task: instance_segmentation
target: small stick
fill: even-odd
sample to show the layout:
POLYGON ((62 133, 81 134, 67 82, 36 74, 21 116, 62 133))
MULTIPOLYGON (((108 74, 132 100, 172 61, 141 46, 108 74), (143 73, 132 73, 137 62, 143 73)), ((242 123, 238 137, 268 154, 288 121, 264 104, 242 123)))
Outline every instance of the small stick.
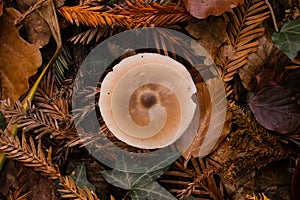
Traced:
POLYGON ((28 9, 23 15, 22 13, 22 16, 15 21, 16 26, 17 25, 21 23, 27 16, 36 10, 39 9, 46 0, 41 0, 39 1, 28 9))
POLYGON ((268 6, 270 10, 272 19, 273 21, 274 27, 276 32, 280 32, 279 31, 277 24, 275 15, 271 5, 268 0, 265 0, 265 2, 268 6))

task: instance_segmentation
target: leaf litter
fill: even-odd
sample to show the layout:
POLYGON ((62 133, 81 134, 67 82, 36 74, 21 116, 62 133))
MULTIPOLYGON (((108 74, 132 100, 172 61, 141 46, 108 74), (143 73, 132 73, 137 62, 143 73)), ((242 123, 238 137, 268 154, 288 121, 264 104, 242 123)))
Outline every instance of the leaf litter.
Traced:
MULTIPOLYGON (((200 160, 200 167, 196 167, 194 159, 198 155, 201 142, 194 142, 183 163, 177 162, 173 163, 169 169, 152 174, 131 174, 112 170, 95 162, 102 174, 93 171, 101 181, 91 178, 91 182, 96 188, 96 193, 104 199, 113 199, 113 192, 121 190, 113 185, 125 188, 121 193, 125 198, 140 199, 141 197, 149 199, 171 199, 177 195, 174 191, 167 187, 162 188, 156 180, 164 173, 168 182, 179 183, 181 196, 207 197, 211 194, 210 199, 218 199, 210 191, 217 191, 220 199, 228 199, 267 198, 275 194, 279 195, 278 190, 272 193, 270 188, 273 182, 269 183, 266 179, 258 180, 257 176, 265 177, 268 172, 269 165, 281 166, 272 172, 268 177, 276 179, 273 175, 284 169, 288 168, 287 162, 294 162, 293 157, 299 157, 299 149, 293 149, 293 144, 299 145, 299 120, 299 78, 300 74, 297 63, 291 61, 284 53, 293 58, 297 56, 299 49, 297 43, 299 38, 287 31, 290 27, 298 34, 298 21, 291 21, 283 26, 280 33, 274 33, 273 29, 260 23, 269 17, 265 1, 216 0, 212 1, 198 1, 188 0, 184 1, 185 7, 180 7, 180 12, 176 15, 176 4, 172 4, 168 7, 162 7, 158 4, 147 4, 130 2, 125 5, 131 5, 136 10, 128 9, 123 11, 137 13, 142 17, 144 10, 159 10, 167 16, 177 16, 172 23, 178 29, 185 31, 207 49, 212 58, 217 59, 220 51, 225 62, 234 60, 229 69, 234 70, 234 74, 230 73, 222 77, 227 80, 225 86, 230 86, 230 91, 237 91, 236 95, 242 96, 241 90, 246 93, 249 106, 240 107, 235 105, 228 106, 228 122, 224 127, 224 140, 220 140, 211 154, 207 156, 207 169, 200 160), (250 46, 257 45, 247 58, 238 63, 239 57, 236 51, 250 46), (235 46, 230 43, 238 40, 234 31, 242 31, 243 36, 254 40, 247 46, 246 40, 235 46), (239 20, 248 12, 250 15, 242 29, 239 20), (248 36, 246 30, 252 33, 265 33, 260 37, 256 38, 248 36), (108 191, 99 191, 99 184, 103 184, 108 191), (199 180, 204 177, 208 180, 206 185, 199 180), (264 187, 257 185, 259 181, 263 181, 264 187), (198 192, 191 195, 191 188, 198 192), (214 176, 208 176, 207 172, 212 172, 214 176), (264 193, 253 193, 263 189, 264 193), (284 165, 276 163, 279 159, 284 165), (294 66, 288 70, 285 66, 294 66), (237 71, 235 71, 236 66, 241 66, 237 71), (174 167, 181 170, 173 171, 174 167), (242 9, 249 8, 247 12, 242 9), (233 187, 232 180, 236 183, 233 187), (118 180, 119 185, 114 182, 118 180), (248 30, 253 28, 252 32, 248 30), (275 45, 282 51, 278 50, 275 45)), ((37 69, 42 62, 39 50, 48 43, 50 29, 60 49, 62 43, 66 43, 65 38, 61 40, 59 31, 63 27, 67 29, 67 37, 71 37, 75 29, 70 24, 58 27, 54 7, 48 0, 45 5, 25 18, 23 22, 27 27, 25 33, 27 40, 36 45, 27 42, 19 36, 20 26, 15 26, 14 21, 22 15, 12 8, 6 9, 0 19, 1 23, 0 33, 2 47, 0 51, 1 98, 11 98, 14 102, 29 90, 28 79, 33 75, 37 74, 37 69), (11 76, 21 74, 22 78, 15 78, 11 76), (27 70, 33 70, 28 75, 23 73, 27 70), (11 43, 12 38, 20 44, 11 43), (9 49, 14 47, 14 53, 9 49), (12 72, 15 66, 19 67, 12 72), (27 56, 27 51, 31 56, 27 56), (19 64, 22 63, 22 69, 19 64)), ((41 139, 44 150, 49 146, 53 146, 55 158, 62 172, 66 173, 65 159, 72 159, 77 156, 84 160, 88 155, 77 146, 68 146, 68 141, 60 143, 55 137, 50 139, 44 136, 41 139)), ((87 195, 86 199, 96 199, 93 192, 85 188, 82 194, 81 188, 86 184, 93 188, 87 181, 86 175, 93 176, 90 170, 86 171, 85 165, 81 164, 76 167, 75 174, 80 175, 61 179, 62 183, 68 183, 73 189, 64 189, 64 196, 74 197, 78 195, 87 195)), ((70 21, 85 20, 87 27, 90 22, 95 22, 90 18, 77 18, 81 12, 88 12, 94 14, 92 10, 100 2, 90 1, 82 2, 89 6, 79 6, 73 17, 65 12, 61 12, 61 17, 70 21)), ((210 115, 209 106, 204 106, 202 110, 202 126, 197 137, 201 139, 201 134, 205 133, 210 115)), ((167 22, 155 12, 149 12, 147 24, 162 26, 167 22)), ((97 15, 103 11, 104 15, 109 13, 113 20, 115 11, 122 11, 122 2, 113 2, 119 5, 111 10, 111 6, 98 11, 97 15)), ((95 36, 102 37, 96 34, 92 35, 82 34, 83 39, 88 38, 89 44, 95 36)), ((203 98, 208 105, 210 102, 203 86, 197 86, 203 89, 203 98)), ((284 196, 280 194, 280 198, 286 199, 290 196, 297 196, 295 189, 293 194, 284 196)), ((294 188, 299 178, 295 174, 293 178, 294 188)), ((69 9, 60 2, 61 11, 69 9)), ((134 21, 137 26, 144 26, 140 21, 134 21)), ((37 2, 23 1, 28 5, 32 5, 37 2)), ((5 121, 1 119, 1 127, 5 128, 5 121)), ((38 99, 46 105, 48 100, 38 99)), ((227 74, 226 70, 220 68, 220 72, 227 74)), ((108 21, 101 21, 102 25, 107 25, 108 21)), ((221 62, 217 62, 218 66, 226 66, 221 62)), ((77 55, 76 60, 84 59, 77 55)), ((75 44, 73 48, 82 48, 75 44)), ((6 185, 6 193, 10 185, 6 185)), ((71 5, 67 0, 65 5, 71 5)), ((21 12, 26 12, 25 6, 21 12)), ((238 106, 240 101, 234 101, 238 106)), ((111 23, 108 27, 115 27, 111 23)), ((29 182, 33 185, 38 182, 29 182)), ((232 95, 228 94, 229 100, 232 95)), ((296 172, 299 168, 299 161, 296 172)), ((286 176, 287 180, 291 177, 286 176)), ((33 149, 34 145, 30 144, 33 149)))

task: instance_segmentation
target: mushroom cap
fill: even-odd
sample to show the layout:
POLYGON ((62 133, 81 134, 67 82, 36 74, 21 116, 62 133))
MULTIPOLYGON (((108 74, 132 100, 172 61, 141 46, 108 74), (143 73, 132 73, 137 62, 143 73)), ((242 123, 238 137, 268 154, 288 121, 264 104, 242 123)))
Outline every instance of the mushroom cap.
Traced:
POLYGON ((113 67, 112 71, 105 76, 101 84, 99 103, 100 110, 103 120, 110 131, 120 140, 132 146, 145 149, 153 149, 165 147, 175 142, 185 131, 189 126, 194 116, 197 105, 193 98, 196 93, 196 88, 191 76, 185 67, 180 63, 169 57, 154 53, 140 53, 124 59, 118 64, 113 67))

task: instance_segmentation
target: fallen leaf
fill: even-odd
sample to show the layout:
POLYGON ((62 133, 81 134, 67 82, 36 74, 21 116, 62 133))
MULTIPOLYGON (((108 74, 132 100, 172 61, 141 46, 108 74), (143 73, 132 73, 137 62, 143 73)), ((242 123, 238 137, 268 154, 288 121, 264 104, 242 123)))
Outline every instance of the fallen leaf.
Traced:
POLYGON ((75 170, 71 175, 76 184, 82 188, 84 188, 84 186, 88 187, 91 190, 95 191, 96 189, 93 184, 90 183, 87 179, 87 175, 85 162, 82 162, 82 163, 78 165, 75 169, 75 170))
POLYGON ((231 9, 241 4, 242 4, 244 0, 184 0, 185 5, 190 14, 197 18, 202 19, 204 19, 211 15, 218 16, 226 12, 229 12, 233 10, 231 9))
POLYGON ((198 41, 200 45, 202 45, 211 56, 214 59, 220 46, 226 41, 227 36, 226 29, 228 21, 222 18, 217 17, 213 17, 206 20, 198 20, 196 19, 189 21, 188 25, 185 28, 189 34, 193 37, 198 41))
POLYGON ((1 0, 0 3, 0 18, 2 16, 3 12, 3 2, 5 1, 1 0))
POLYGON ((300 90, 300 68, 293 70, 289 70, 289 72, 286 77, 284 81, 283 86, 285 86, 287 88, 296 88, 300 90))
POLYGON ((280 49, 282 51, 291 59, 295 58, 297 55, 300 49, 300 17, 299 19, 291 21, 288 22, 284 24, 279 33, 275 32, 272 37, 274 45, 280 49))
POLYGON ((299 157, 296 161, 296 166, 292 176, 291 183, 291 195, 293 200, 295 200, 300 199, 300 190, 299 192, 300 184, 300 160, 299 157))
POLYGON ((256 52, 252 53, 248 56, 248 62, 241 68, 238 71, 240 77, 244 87, 249 91, 254 91, 257 86, 257 81, 256 76, 264 69, 271 69, 275 72, 280 73, 289 62, 289 58, 283 53, 275 47, 272 42, 272 38, 273 28, 268 24, 264 24, 265 30, 264 35, 258 39, 259 43, 258 48, 256 52))
MULTIPOLYGON (((165 172, 165 168, 161 168, 161 164, 165 167, 165 163, 157 163, 157 166, 151 169, 147 169, 142 173, 132 173, 124 171, 119 171, 115 169, 111 170, 105 170, 100 172, 106 180, 106 181, 115 186, 118 187, 129 190, 129 195, 130 193, 132 199, 136 200, 140 199, 157 200, 155 199, 168 200, 175 200, 176 198, 164 188, 158 184, 156 180, 165 172), (159 169, 154 171, 153 170, 154 168, 159 169)), ((117 164, 118 164, 120 168, 124 169, 128 169, 134 167, 129 165, 126 161, 126 157, 120 157, 117 164)), ((171 155, 170 153, 170 157, 178 157, 178 153, 171 155)))
POLYGON ((8 195, 10 188, 18 188, 19 186, 17 178, 18 174, 18 170, 13 160, 8 159, 8 160, 5 164, 3 169, 0 174, 0 181, 1 185, 0 190, 0 194, 5 195, 3 196, 8 196, 8 195))
MULTIPOLYGON (((39 48, 41 48, 47 44, 48 44, 51 34, 51 32, 47 23, 38 13, 34 12, 30 13, 27 17, 26 16, 22 23, 24 27, 24 31, 26 36, 26 38, 30 43, 34 44, 39 48)), ((20 12, 25 13, 29 8, 29 6, 32 6, 32 3, 28 2, 25 0, 17 0, 16 3, 17 3, 17 7, 20 12)))
POLYGON ((269 130, 284 134, 291 133, 299 130, 300 126, 300 104, 298 104, 297 99, 294 92, 291 91, 291 90, 279 85, 275 86, 270 86, 262 88, 254 97, 249 100, 248 104, 256 119, 262 126, 269 130))
POLYGON ((183 153, 183 157, 188 161, 192 157, 202 157, 210 153, 229 132, 231 128, 231 119, 230 115, 225 116, 226 103, 225 96, 223 81, 217 78, 216 78, 205 81, 207 82, 196 82, 197 92, 197 96, 199 104, 200 115, 199 128, 192 143, 188 149, 183 153), (207 86, 211 86, 210 90, 207 86))
POLYGON ((18 32, 21 27, 15 27, 15 20, 19 18, 21 15, 18 11, 12 8, 7 8, 3 15, 0 19, 0 42, 1 46, 0 51, 0 75, 3 91, 2 98, 11 98, 13 102, 14 102, 29 89, 29 85, 28 81, 29 77, 33 75, 37 72, 37 68, 42 64, 42 58, 38 48, 34 45, 27 42, 21 38, 18 32))
POLYGON ((275 74, 273 70, 269 69, 263 69, 256 77, 257 83, 256 90, 258 91, 263 88, 266 87, 272 86, 276 86, 278 85, 274 80, 275 74))

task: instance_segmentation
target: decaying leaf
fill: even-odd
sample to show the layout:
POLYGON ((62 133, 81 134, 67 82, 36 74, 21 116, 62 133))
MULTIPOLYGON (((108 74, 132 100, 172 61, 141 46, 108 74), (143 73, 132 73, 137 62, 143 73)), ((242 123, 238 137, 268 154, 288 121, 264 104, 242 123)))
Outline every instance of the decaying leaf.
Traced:
POLYGON ((247 90, 252 91, 256 88, 257 84, 256 77, 263 69, 271 69, 277 72, 282 71, 289 61, 289 58, 275 47, 272 42, 272 35, 273 29, 268 24, 264 24, 265 31, 263 36, 258 39, 259 44, 257 52, 251 53, 248 58, 248 62, 242 67, 238 71, 240 77, 242 81, 243 85, 247 90))
MULTIPOLYGON (((22 23, 23 24, 27 40, 31 43, 36 45, 39 48, 41 48, 47 44, 48 44, 51 34, 51 32, 47 23, 38 13, 34 12, 33 12, 27 16, 22 23)), ((23 13, 24 13, 28 10, 29 6, 33 5, 35 1, 17 0, 16 2, 19 10, 23 13)))
POLYGON ((211 55, 212 59, 214 59, 220 46, 226 41, 226 35, 227 37, 226 29, 228 22, 226 19, 223 19, 219 17, 213 17, 206 20, 199 20, 195 19, 191 20, 185 28, 191 36, 195 38, 199 43, 201 45, 205 48, 207 52, 211 55))
POLYGON ((296 161, 296 163, 295 170, 294 170, 291 182, 291 195, 293 200, 295 200, 300 199, 300 193, 299 189, 300 185, 300 161, 299 157, 296 161))
POLYGON ((223 82, 221 79, 215 78, 216 79, 211 79, 205 82, 196 83, 197 91, 197 95, 200 108, 200 117, 199 128, 195 137, 192 143, 188 149, 183 154, 184 158, 188 160, 191 156, 196 157, 202 157, 208 154, 213 148, 217 144, 218 146, 218 141, 225 137, 230 131, 230 115, 225 116, 226 103, 225 102, 225 94, 223 82), (207 85, 212 87, 214 89, 208 89, 207 85))
POLYGON ((227 29, 228 39, 225 44, 225 45, 221 47, 219 51, 215 61, 218 66, 222 69, 222 76, 225 82, 226 88, 226 94, 228 97, 234 95, 234 100, 238 100, 237 92, 238 88, 233 83, 239 68, 243 67, 248 61, 248 57, 250 53, 256 52, 259 45, 258 38, 263 35, 264 31, 264 27, 261 27, 262 24, 269 16, 270 11, 268 6, 264 0, 250 1, 252 0, 245 0, 244 4, 234 8, 232 13, 229 13, 229 23, 227 29))
POLYGON ((299 80, 300 74, 300 68, 293 70, 289 70, 289 72, 285 78, 283 85, 287 88, 298 88, 296 89, 300 90, 300 78, 299 80))
POLYGON ((2 16, 3 12, 3 2, 5 1, 1 0, 3 1, 0 1, 0 18, 2 16))
POLYGON ((19 18, 21 14, 13 8, 7 8, 0 20, 0 33, 0 42, 1 46, 0 53, 0 74, 1 82, 3 90, 3 94, 2 94, 4 98, 11 98, 14 102, 22 95, 28 90, 29 86, 28 82, 28 78, 33 75, 37 72, 37 68, 41 65, 42 61, 41 55, 38 49, 35 45, 30 44, 20 37, 18 32, 21 27, 15 27, 15 20, 19 18))
POLYGON ((291 59, 295 58, 297 55, 300 49, 300 17, 299 19, 285 23, 279 33, 274 33, 272 38, 275 45, 276 46, 282 51, 291 59))
POLYGON ((293 132, 300 128, 300 105, 298 104, 297 99, 295 95, 291 90, 286 88, 282 86, 276 85, 278 86, 271 86, 262 88, 248 103, 252 112, 259 123, 267 129, 280 133, 285 134, 293 132))
POLYGON ((184 2, 189 12, 195 17, 200 19, 204 19, 211 15, 218 16, 226 12, 229 12, 233 10, 231 9, 235 7, 239 4, 243 3, 243 0, 184 0, 184 2))

